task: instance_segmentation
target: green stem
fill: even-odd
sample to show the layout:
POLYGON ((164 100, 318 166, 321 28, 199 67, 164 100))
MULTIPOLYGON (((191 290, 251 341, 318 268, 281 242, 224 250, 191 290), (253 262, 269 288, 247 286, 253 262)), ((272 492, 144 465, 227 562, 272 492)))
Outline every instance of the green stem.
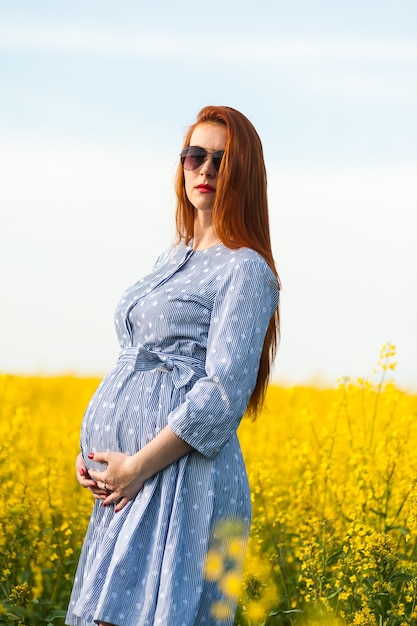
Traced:
MULTIPOLYGON (((259 486, 262 503, 265 512, 266 524, 266 528, 271 540, 272 545, 276 554, 279 555, 279 549, 276 544, 274 535, 272 531, 270 522, 269 521, 262 486, 258 472, 257 482, 259 486)), ((284 591, 288 609, 290 609, 290 605, 288 591, 281 566, 279 557, 277 563, 279 570, 280 579, 282 587, 284 591)))

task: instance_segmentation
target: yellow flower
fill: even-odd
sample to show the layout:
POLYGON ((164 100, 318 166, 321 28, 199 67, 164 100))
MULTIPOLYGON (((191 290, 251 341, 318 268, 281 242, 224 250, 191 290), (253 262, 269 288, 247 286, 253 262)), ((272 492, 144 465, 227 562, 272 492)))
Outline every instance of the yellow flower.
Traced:
POLYGON ((362 610, 355 612, 353 623, 354 626, 377 626, 377 621, 374 615, 373 615, 368 607, 362 608, 362 610))
POLYGON ((246 546, 240 538, 236 537, 232 537, 228 542, 226 547, 228 556, 236 561, 241 560, 243 555, 245 554, 246 546))
POLYGON ((25 582, 21 584, 14 586, 11 591, 9 595, 9 601, 12 605, 17 606, 26 607, 29 603, 32 598, 32 591, 28 583, 25 582))
POLYGON ((220 589, 225 595, 233 597, 237 599, 239 597, 241 590, 241 582, 240 577, 233 572, 230 572, 225 574, 222 578, 220 582, 220 589))
POLYGON ((231 611, 230 607, 226 602, 222 601, 216 601, 211 605, 210 610, 211 615, 216 619, 221 621, 229 619, 231 615, 231 611))
POLYGON ((219 580, 222 575, 223 571, 223 562, 222 555, 217 551, 212 549, 207 553, 206 560, 204 578, 210 581, 214 581, 219 580))
POLYGON ((264 620, 265 616, 265 611, 261 604, 252 600, 251 602, 248 602, 245 612, 251 623, 256 624, 264 620))

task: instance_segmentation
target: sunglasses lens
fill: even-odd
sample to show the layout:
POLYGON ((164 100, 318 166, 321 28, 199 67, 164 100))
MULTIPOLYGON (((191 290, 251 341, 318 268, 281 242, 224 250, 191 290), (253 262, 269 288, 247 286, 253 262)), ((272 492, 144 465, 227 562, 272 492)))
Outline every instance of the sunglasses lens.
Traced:
POLYGON ((213 154, 213 163, 216 170, 219 171, 223 155, 223 151, 219 152, 217 152, 213 154))
MULTIPOLYGON (((205 149, 197 146, 188 146, 182 151, 181 156, 181 162, 184 169, 192 171, 201 167, 205 160, 208 155, 205 149)), ((218 151, 212 154, 213 160, 213 164, 216 170, 219 171, 224 151, 218 151)))
POLYGON ((201 148, 190 146, 184 149, 181 154, 181 159, 184 169, 189 170, 194 170, 200 167, 203 163, 207 155, 206 151, 201 148))

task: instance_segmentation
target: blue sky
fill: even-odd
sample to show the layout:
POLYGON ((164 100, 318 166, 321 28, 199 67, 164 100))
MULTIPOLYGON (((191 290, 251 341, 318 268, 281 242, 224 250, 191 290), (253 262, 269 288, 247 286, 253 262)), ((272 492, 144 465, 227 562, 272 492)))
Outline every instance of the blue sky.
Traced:
POLYGON ((268 172, 272 235, 275 257, 282 279, 282 343, 274 376, 279 382, 294 383, 319 379, 331 384, 340 376, 371 376, 382 343, 393 342, 398 348, 397 382, 416 388, 417 248, 417 3, 409 1, 354 2, 260 1, 225 0, 193 5, 188 2, 55 2, 0 2, 0 198, 3 224, 0 234, 0 253, 3 270, 3 300, 0 313, 0 371, 44 373, 73 372, 101 374, 112 366, 118 350, 112 325, 113 309, 123 289, 150 269, 158 253, 170 244, 173 236, 173 177, 184 132, 202 106, 212 103, 234 106, 250 117, 262 138, 268 172))

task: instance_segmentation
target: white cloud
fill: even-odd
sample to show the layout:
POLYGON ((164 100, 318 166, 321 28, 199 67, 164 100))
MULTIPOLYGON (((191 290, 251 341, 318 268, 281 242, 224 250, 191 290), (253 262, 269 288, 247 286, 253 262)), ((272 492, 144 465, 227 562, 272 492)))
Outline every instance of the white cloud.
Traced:
MULTIPOLYGON (((63 26, 59 23, 25 24, 4 20, 0 26, 0 49, 7 50, 52 51, 120 55, 134 57, 175 58, 189 61, 198 58, 201 50, 201 37, 194 37, 190 34, 185 38, 178 33, 141 31, 119 32, 93 27, 83 27, 63 26)), ((247 62, 256 63, 261 61, 269 65, 282 62, 305 60, 311 61, 327 59, 331 61, 340 60, 415 62, 417 58, 417 43, 413 41, 374 38, 370 39, 346 38, 309 38, 270 36, 260 38, 255 36, 249 40, 233 34, 228 40, 211 38, 210 55, 211 61, 220 61, 224 64, 247 62)))

